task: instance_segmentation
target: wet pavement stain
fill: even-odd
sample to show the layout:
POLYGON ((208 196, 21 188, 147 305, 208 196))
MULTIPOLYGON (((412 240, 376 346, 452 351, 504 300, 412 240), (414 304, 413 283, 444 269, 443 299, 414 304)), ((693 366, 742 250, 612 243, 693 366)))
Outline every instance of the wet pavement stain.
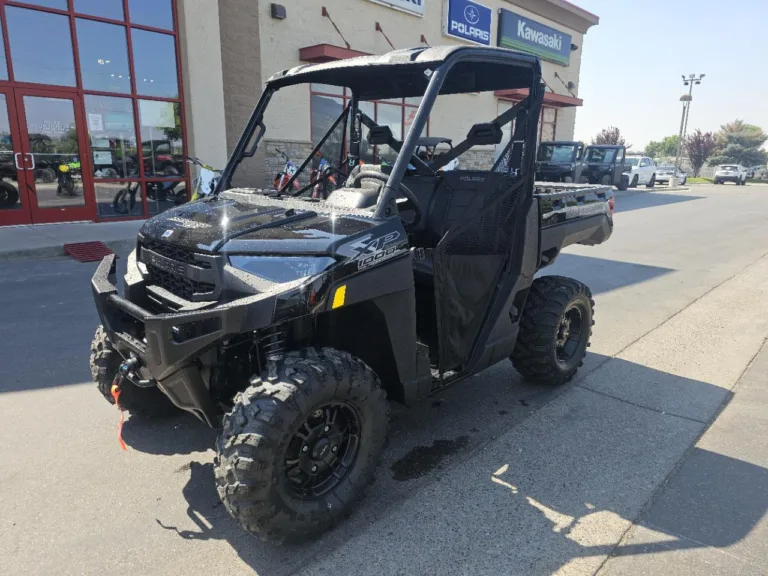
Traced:
POLYGON ((469 443, 469 436, 460 436, 453 440, 435 440, 431 446, 417 446, 392 465, 393 479, 400 481, 408 481, 424 476, 441 464, 444 459, 467 447, 469 443))

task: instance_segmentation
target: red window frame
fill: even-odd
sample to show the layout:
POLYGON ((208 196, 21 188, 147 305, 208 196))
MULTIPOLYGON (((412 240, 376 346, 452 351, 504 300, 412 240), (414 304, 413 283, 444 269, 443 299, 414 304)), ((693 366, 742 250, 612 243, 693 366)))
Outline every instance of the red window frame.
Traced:
MULTIPOLYGON (((401 123, 402 131, 400 135, 392 134, 397 139, 404 140, 406 112, 410 110, 415 112, 420 105, 407 103, 403 97, 402 99, 382 100, 374 100, 370 101, 374 106, 374 117, 371 119, 378 123, 378 108, 379 104, 384 104, 393 106, 397 106, 401 108, 401 123)), ((310 142, 315 143, 312 119, 312 96, 321 96, 338 99, 342 99, 342 109, 346 108, 350 101, 352 96, 351 92, 348 88, 344 87, 341 94, 321 91, 312 88, 318 84, 309 84, 310 96, 310 142)), ((427 118, 426 135, 429 136, 430 120, 431 119, 427 118)), ((374 146, 374 156, 378 155, 378 146, 374 146)))
MULTIPOLYGON (((129 0, 122 0, 124 16, 124 20, 118 20, 76 12, 74 8, 74 0, 67 0, 67 10, 26 3, 22 0, 0 0, 0 11, 4 46, 8 71, 8 80, 0 80, 0 86, 10 85, 15 88, 50 88, 58 91, 76 94, 82 117, 86 119, 85 96, 90 95, 123 98, 131 101, 134 119, 134 127, 137 143, 137 155, 142 155, 141 124, 139 109, 139 100, 150 100, 178 103, 181 127, 182 153, 186 159, 188 153, 182 72, 178 10, 177 0, 171 0, 173 30, 132 23, 130 19, 129 0), (24 8, 68 17, 69 21, 76 80, 76 87, 19 82, 15 82, 5 12, 5 6, 24 8), (131 87, 130 93, 119 93, 83 89, 76 25, 76 19, 82 19, 122 26, 125 31, 131 87), (137 93, 131 29, 136 29, 173 36, 176 61, 176 76, 178 87, 178 98, 167 98, 141 95, 137 93)), ((150 182, 165 182, 172 181, 185 182, 188 198, 191 187, 191 175, 188 166, 183 177, 169 177, 163 178, 145 175, 144 161, 138 163, 139 175, 133 178, 93 179, 94 213, 93 220, 112 222, 147 218, 149 214, 146 195, 146 184, 150 182), (143 208, 142 215, 123 217, 99 217, 98 204, 95 197, 97 185, 107 183, 136 183, 140 183, 143 208)), ((89 159, 93 156, 87 124, 77 128, 84 131, 87 142, 87 152, 89 159)))

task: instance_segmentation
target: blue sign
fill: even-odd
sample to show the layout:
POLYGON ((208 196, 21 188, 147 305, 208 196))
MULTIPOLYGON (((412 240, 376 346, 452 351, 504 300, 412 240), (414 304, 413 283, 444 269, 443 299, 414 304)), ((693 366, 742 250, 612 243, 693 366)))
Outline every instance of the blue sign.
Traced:
POLYGON ((447 0, 447 12, 446 35, 488 46, 491 40, 491 32, 492 10, 489 8, 471 0, 447 0))
POLYGON ((569 66, 571 47, 571 36, 555 29, 502 8, 499 13, 498 36, 498 46, 529 53, 539 57, 565 66, 569 66))

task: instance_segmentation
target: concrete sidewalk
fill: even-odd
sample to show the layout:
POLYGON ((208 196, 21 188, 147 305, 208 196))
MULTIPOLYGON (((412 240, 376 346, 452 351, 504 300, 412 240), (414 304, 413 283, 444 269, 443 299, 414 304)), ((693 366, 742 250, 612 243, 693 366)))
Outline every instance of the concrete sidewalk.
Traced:
POLYGON ((735 388, 736 394, 716 421, 697 443, 678 470, 656 496, 650 508, 628 532, 600 574, 614 576, 650 574, 663 574, 673 576, 708 574, 739 575, 768 575, 768 422, 768 344, 766 344, 735 388))
POLYGON ((64 255, 64 244, 90 241, 101 241, 114 251, 125 251, 135 245, 137 232, 144 222, 144 220, 105 223, 78 222, 70 223, 0 227, 0 261, 34 258, 43 258, 64 255))

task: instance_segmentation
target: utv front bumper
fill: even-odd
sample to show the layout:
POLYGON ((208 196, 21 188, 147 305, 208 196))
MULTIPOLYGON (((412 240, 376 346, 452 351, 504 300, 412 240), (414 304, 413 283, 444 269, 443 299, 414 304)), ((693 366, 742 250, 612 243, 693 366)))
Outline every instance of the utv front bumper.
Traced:
POLYGON ((138 359, 143 375, 153 380, 175 405, 194 414, 203 421, 214 427, 218 425, 217 409, 201 376, 196 360, 200 355, 228 336, 262 329, 271 325, 279 304, 280 294, 252 295, 221 304, 211 303, 211 307, 188 312, 155 314, 119 295, 114 283, 115 255, 104 257, 92 279, 92 287, 99 317, 113 345, 124 358, 134 357, 138 359))

